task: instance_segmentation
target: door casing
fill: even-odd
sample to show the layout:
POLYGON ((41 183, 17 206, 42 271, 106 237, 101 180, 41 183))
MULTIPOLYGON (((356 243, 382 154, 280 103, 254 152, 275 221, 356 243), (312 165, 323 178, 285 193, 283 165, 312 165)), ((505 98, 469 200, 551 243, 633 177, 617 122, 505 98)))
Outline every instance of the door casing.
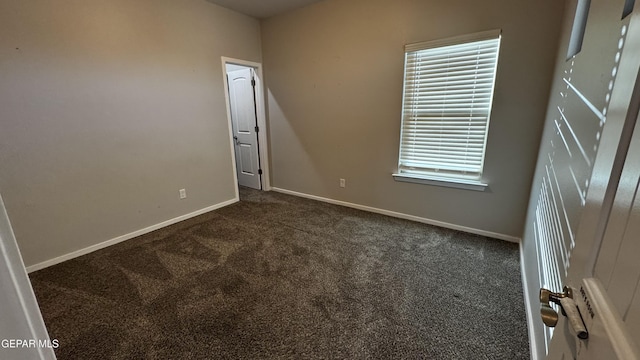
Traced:
POLYGON ((256 76, 255 96, 257 117, 257 121, 259 129, 258 136, 258 142, 260 147, 259 158, 262 170, 261 183, 262 188, 265 192, 271 190, 269 168, 270 170, 269 158, 268 153, 269 149, 266 122, 266 112, 265 101, 264 80, 262 69, 262 64, 255 62, 232 58, 222 56, 221 62, 224 85, 225 102, 226 106, 228 124, 230 148, 232 156, 232 161, 234 181, 236 185, 236 197, 239 197, 237 173, 237 167, 233 137, 233 131, 228 86, 229 86, 226 75, 226 64, 237 65, 253 68, 256 76))

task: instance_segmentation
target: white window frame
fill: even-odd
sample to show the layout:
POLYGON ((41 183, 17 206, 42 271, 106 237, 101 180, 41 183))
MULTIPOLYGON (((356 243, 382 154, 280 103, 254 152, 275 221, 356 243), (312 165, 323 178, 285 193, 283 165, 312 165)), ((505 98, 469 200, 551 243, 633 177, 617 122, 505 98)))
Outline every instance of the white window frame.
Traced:
MULTIPOLYGON (((402 116, 398 170, 393 176, 397 181, 401 181, 484 191, 488 185, 482 181, 482 175, 484 164, 489 123, 494 93, 501 34, 499 29, 433 41, 405 45, 405 66, 403 88, 402 116), (415 154, 409 149, 403 150, 403 142, 406 147, 417 146, 409 141, 404 141, 406 134, 414 139, 421 140, 414 131, 407 131, 408 124, 417 125, 416 114, 416 97, 408 98, 408 87, 414 87, 419 80, 415 80, 415 70, 409 73, 408 68, 415 65, 409 65, 409 61, 415 62, 415 57, 421 54, 429 56, 423 62, 432 61, 435 52, 442 51, 451 46, 460 45, 487 44, 487 41, 493 41, 496 47, 495 54, 495 63, 491 65, 493 72, 488 74, 491 86, 488 96, 484 94, 486 117, 481 115, 484 128, 481 139, 476 139, 472 149, 476 154, 473 168, 470 172, 465 170, 465 165, 456 166, 451 164, 435 165, 446 157, 439 158, 435 154, 428 159, 434 162, 417 160, 418 165, 412 163, 410 159, 415 154)), ((448 81, 449 74, 456 75, 459 70, 448 72, 444 69, 439 76, 443 76, 448 81)), ((429 121, 441 123, 446 122, 446 118, 433 118, 429 121)), ((441 94, 448 100, 443 101, 442 110, 446 108, 444 103, 453 99, 450 95, 441 94)), ((424 86, 429 81, 423 81, 420 85, 424 86)), ((427 150, 431 152, 438 152, 442 150, 427 150)), ((485 75, 489 68, 484 67, 485 75)), ((474 89, 472 97, 477 96, 474 89)), ((474 111, 469 111, 470 118, 474 111)), ((489 80, 485 79, 485 87, 489 80)), ((444 140, 440 139, 439 144, 444 140)))

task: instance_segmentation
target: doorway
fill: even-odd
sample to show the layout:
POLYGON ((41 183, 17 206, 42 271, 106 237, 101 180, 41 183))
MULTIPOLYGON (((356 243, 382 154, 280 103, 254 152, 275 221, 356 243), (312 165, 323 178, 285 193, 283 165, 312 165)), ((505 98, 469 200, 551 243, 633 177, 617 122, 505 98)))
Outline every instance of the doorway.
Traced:
POLYGON ((269 190, 267 144, 263 85, 261 64, 242 60, 223 57, 222 61, 224 76, 226 103, 236 181, 237 185, 260 190, 269 190))

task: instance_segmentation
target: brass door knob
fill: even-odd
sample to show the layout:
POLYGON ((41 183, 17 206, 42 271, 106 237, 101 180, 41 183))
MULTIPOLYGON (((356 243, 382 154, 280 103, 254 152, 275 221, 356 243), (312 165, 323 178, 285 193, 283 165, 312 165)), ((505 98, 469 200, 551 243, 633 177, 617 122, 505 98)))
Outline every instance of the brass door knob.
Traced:
POLYGON ((576 304, 573 299, 573 292, 571 288, 567 286, 565 286, 562 293, 556 293, 544 288, 540 288, 541 317, 544 324, 549 327, 554 327, 558 324, 559 315, 555 310, 551 308, 550 303, 552 302, 558 305, 562 311, 562 314, 568 318, 569 324, 579 339, 588 339, 588 333, 576 304))
POLYGON ((547 304, 542 304, 541 307, 541 317, 544 324, 549 327, 555 327, 557 324, 559 317, 558 313, 547 304))

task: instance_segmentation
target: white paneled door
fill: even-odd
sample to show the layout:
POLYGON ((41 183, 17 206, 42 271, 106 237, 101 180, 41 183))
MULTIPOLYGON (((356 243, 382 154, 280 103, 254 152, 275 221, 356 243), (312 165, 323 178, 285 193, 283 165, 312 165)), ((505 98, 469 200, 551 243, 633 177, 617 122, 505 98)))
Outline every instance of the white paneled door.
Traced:
POLYGON ((563 63, 556 81, 558 96, 552 95, 549 123, 553 131, 547 133, 548 142, 539 163, 543 168, 533 226, 540 260, 540 282, 543 288, 540 297, 542 315, 552 337, 548 349, 547 359, 638 359, 640 355, 637 345, 640 337, 640 297, 638 285, 640 280, 640 262, 637 257, 640 252, 640 199, 636 196, 640 179, 640 129, 635 129, 640 101, 640 83, 637 79, 640 67, 640 25, 637 11, 626 18, 623 14, 629 2, 622 0, 577 0, 571 8, 577 9, 570 43, 574 41, 581 15, 586 23, 581 50, 563 63))
POLYGON ((562 359, 635 359, 639 357, 637 345, 640 341, 640 260, 640 199, 637 194, 640 177, 640 130, 635 130, 640 104, 640 83, 637 79, 640 67, 640 15, 629 0, 567 0, 567 12, 541 146, 523 243, 525 264, 529 264, 534 254, 537 259, 537 272, 524 269, 532 312, 542 311, 530 318, 533 358, 562 359))
POLYGON ((258 133, 255 91, 254 69, 250 68, 239 69, 227 73, 228 78, 230 109, 232 123, 236 162, 236 168, 239 185, 261 190, 261 173, 259 155, 258 133))
MULTIPOLYGON (((612 195, 606 195, 598 215, 593 218, 591 223, 583 224, 577 235, 576 256, 571 259, 569 271, 565 283, 569 285, 578 311, 576 318, 579 326, 572 326, 569 316, 559 316, 549 351, 548 359, 572 359, 585 360, 614 359, 640 359, 638 344, 640 337, 640 264, 637 257, 640 252, 640 199, 638 192, 640 184, 640 127, 633 129, 638 120, 638 108, 632 104, 628 112, 629 118, 623 130, 633 134, 630 140, 624 134, 617 148, 619 156, 614 162, 609 184, 612 195), (576 328, 581 326, 585 327, 582 335, 576 328)), ((640 93, 637 82, 634 102, 640 101, 640 93)), ((590 220, 588 213, 583 220, 590 220)), ((563 309, 567 312, 566 304, 563 309)))

